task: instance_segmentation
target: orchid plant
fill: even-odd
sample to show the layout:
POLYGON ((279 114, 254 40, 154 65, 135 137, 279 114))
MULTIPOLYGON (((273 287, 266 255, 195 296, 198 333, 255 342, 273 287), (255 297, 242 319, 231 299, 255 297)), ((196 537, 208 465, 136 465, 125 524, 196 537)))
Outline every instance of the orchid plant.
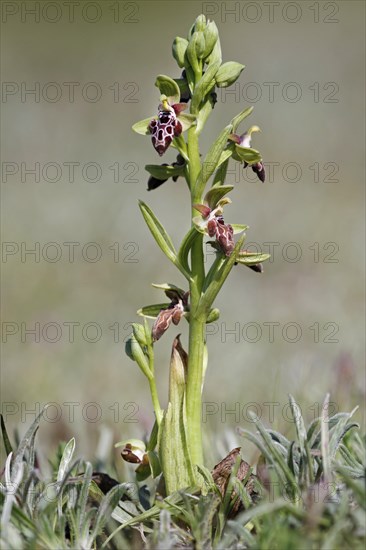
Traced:
POLYGON ((138 481, 163 474, 167 494, 187 487, 202 486, 202 474, 204 467, 201 418, 202 392, 208 357, 205 338, 206 324, 218 320, 219 310, 214 307, 214 302, 232 268, 238 264, 246 265, 256 272, 262 272, 262 264, 270 255, 246 251, 243 246, 247 225, 224 222, 224 209, 232 202, 228 197, 234 186, 225 183, 230 158, 252 168, 261 182, 265 181, 265 171, 260 152, 251 147, 252 134, 259 131, 258 126, 252 126, 239 136, 237 129, 252 112, 252 107, 246 108, 230 121, 214 141, 203 160, 200 153, 199 139, 208 118, 212 113, 216 102, 215 89, 232 85, 239 78, 244 66, 236 62, 223 62, 218 31, 215 23, 200 15, 189 30, 187 39, 178 37, 173 41, 172 53, 182 73, 177 79, 160 74, 154 82, 160 93, 157 113, 135 124, 132 130, 148 137, 159 156, 164 155, 170 147, 175 149, 177 156, 175 162, 144 166, 149 174, 148 190, 156 189, 169 179, 184 178, 187 184, 191 203, 190 227, 177 249, 167 231, 149 207, 141 200, 140 208, 145 221, 154 239, 164 254, 176 267, 187 281, 183 289, 173 284, 153 284, 168 297, 166 302, 142 307, 137 313, 143 317, 143 324, 135 323, 126 347, 127 354, 140 368, 149 383, 156 420, 149 441, 129 440, 120 443, 123 459, 138 465, 136 473, 138 481), (170 362, 169 403, 163 411, 158 396, 154 363, 154 348, 172 324, 177 325, 183 317, 189 322, 188 352, 185 351, 178 335, 174 338, 170 362), (216 252, 216 256, 206 273, 204 258, 205 237, 216 252))

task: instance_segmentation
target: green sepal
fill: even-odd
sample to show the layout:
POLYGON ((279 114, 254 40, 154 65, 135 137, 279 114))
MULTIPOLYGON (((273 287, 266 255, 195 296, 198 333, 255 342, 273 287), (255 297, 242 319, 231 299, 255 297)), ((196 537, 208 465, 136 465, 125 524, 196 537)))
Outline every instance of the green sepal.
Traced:
POLYGON ((260 152, 252 148, 245 147, 235 144, 233 150, 232 157, 236 160, 240 162, 246 162, 250 165, 254 164, 261 161, 262 159, 260 152))
POLYGON ((197 119, 196 115, 187 113, 183 113, 179 114, 178 119, 181 123, 182 124, 183 132, 187 130, 196 124, 197 119))
POLYGON ((264 262, 270 258, 270 254, 252 252, 240 251, 237 256, 236 258, 236 262, 239 263, 249 266, 264 262))
POLYGON ((197 232, 202 235, 208 235, 207 226, 207 225, 206 221, 202 219, 202 216, 196 216, 192 218, 192 223, 194 224, 194 228, 196 231, 197 232))
POLYGON ((158 75, 155 82, 155 86, 159 89, 161 94, 167 96, 170 105, 175 105, 173 104, 179 103, 180 97, 180 90, 178 85, 173 79, 168 76, 164 75, 158 75))
POLYGON ((150 135, 149 127, 149 123, 154 119, 155 119, 159 118, 157 116, 154 116, 147 118, 140 121, 136 123, 132 126, 132 130, 141 135, 150 135))
POLYGON ((184 175, 184 166, 175 166, 167 165, 169 166, 155 165, 145 165, 145 170, 155 178, 157 179, 164 180, 168 179, 172 177, 184 175))
POLYGON ((161 303, 144 306, 137 311, 137 314, 144 317, 154 319, 157 317, 162 309, 166 309, 169 307, 170 303, 166 302, 168 303, 161 303))
POLYGON ((233 130, 233 134, 234 133, 236 132, 238 127, 242 121, 252 113, 253 109, 253 107, 252 106, 245 109, 240 113, 233 118, 231 122, 233 130))
POLYGON ((151 469, 150 464, 146 464, 140 463, 142 464, 139 464, 135 471, 136 481, 139 482, 145 481, 147 479, 151 476, 151 469))
POLYGON ((174 78, 175 81, 179 87, 180 91, 180 97, 181 97, 186 94, 190 91, 187 81, 185 78, 174 78))
POLYGON ((174 263, 176 262, 176 252, 174 246, 170 237, 163 226, 152 211, 143 201, 139 201, 139 206, 146 223, 150 231, 158 245, 165 255, 174 263))
POLYGON ((173 291, 179 295, 182 296, 185 294, 185 290, 173 284, 169 283, 163 283, 159 284, 153 283, 152 284, 153 287, 164 291, 165 292, 169 291, 173 291))
POLYGON ((227 87, 233 84, 239 77, 245 66, 237 62, 232 61, 222 64, 217 72, 215 78, 216 84, 219 88, 223 87, 227 87))
POLYGON ((208 205, 211 209, 214 209, 218 203, 223 197, 234 189, 234 186, 230 185, 220 185, 222 186, 211 187, 211 188, 206 194, 204 198, 204 200, 208 205))
POLYGON ((218 165, 223 151, 227 143, 228 137, 232 131, 232 125, 230 124, 226 126, 212 145, 205 158, 200 172, 197 180, 196 187, 197 185, 196 195, 201 196, 206 183, 216 169, 218 165))
POLYGON ((249 228, 249 226, 244 224, 237 224, 233 223, 235 224, 231 224, 232 228, 233 228, 234 234, 239 234, 245 231, 249 228))
POLYGON ((176 37, 173 42, 172 48, 172 52, 173 56, 177 63, 180 68, 184 68, 184 58, 186 50, 188 45, 188 41, 185 39, 181 37, 176 37))

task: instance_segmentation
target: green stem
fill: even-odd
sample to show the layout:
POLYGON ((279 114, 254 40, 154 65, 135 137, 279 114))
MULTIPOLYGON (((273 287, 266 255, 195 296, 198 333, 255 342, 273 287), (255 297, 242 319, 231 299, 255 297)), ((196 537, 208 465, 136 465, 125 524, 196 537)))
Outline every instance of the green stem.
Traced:
MULTIPOLYGON (((189 453, 193 464, 203 464, 202 430, 201 425, 203 365, 205 338, 205 317, 196 315, 198 305, 205 277, 203 246, 203 236, 201 235, 195 241, 191 250, 191 273, 190 294, 191 314, 190 312, 188 367, 186 393, 186 409, 189 453)), ((202 202, 202 197, 197 195, 196 184, 201 167, 198 138, 194 127, 189 130, 188 135, 189 175, 189 181, 191 193, 191 204, 202 202)), ((192 207, 192 217, 198 213, 192 207)))
POLYGON ((163 416, 163 412, 160 406, 157 390, 155 379, 155 377, 154 377, 150 379, 149 380, 150 390, 156 419, 158 425, 159 427, 163 416))
POLYGON ((202 402, 203 368, 204 347, 205 335, 205 321, 192 317, 191 316, 189 334, 189 354, 188 371, 186 393, 186 406, 188 438, 188 444, 191 460, 193 464, 203 465, 202 426, 201 418, 202 402))
POLYGON ((160 404, 156 384, 154 368, 154 350, 152 345, 148 343, 148 348, 149 364, 152 376, 149 380, 150 391, 154 410, 158 426, 160 426, 161 421, 163 416, 163 412, 160 406, 160 404))

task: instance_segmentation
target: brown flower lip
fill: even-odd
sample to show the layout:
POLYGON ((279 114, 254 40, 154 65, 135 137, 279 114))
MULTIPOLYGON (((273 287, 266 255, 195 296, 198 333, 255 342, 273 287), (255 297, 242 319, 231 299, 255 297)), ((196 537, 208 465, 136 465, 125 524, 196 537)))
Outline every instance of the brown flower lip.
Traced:
POLYGON ((210 237, 215 237, 218 247, 226 256, 230 256, 235 246, 234 239, 233 240, 234 230, 230 224, 225 224, 222 212, 222 208, 219 206, 212 210, 208 205, 202 204, 193 204, 194 208, 199 211, 204 219, 206 219, 206 224, 207 232, 210 237))
POLYGON ((154 341, 159 340, 173 322, 174 325, 178 325, 185 311, 188 311, 188 301, 189 291, 181 295, 181 294, 173 290, 170 290, 165 293, 171 300, 170 304, 167 309, 162 309, 155 320, 152 330, 152 336, 154 341))
POLYGON ((179 103, 170 105, 167 99, 164 99, 158 108, 158 119, 152 119, 149 124, 149 129, 153 146, 160 156, 164 154, 172 142, 175 137, 179 137, 183 130, 182 124, 177 117, 188 106, 184 103, 179 103))

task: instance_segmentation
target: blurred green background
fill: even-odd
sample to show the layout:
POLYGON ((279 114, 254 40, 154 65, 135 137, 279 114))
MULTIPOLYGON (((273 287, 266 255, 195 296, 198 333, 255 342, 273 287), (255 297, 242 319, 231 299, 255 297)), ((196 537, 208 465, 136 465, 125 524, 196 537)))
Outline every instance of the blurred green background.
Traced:
MULTIPOLYGON (((148 139, 131 132, 131 124, 156 112, 159 94, 153 83, 160 72, 178 78, 180 71, 170 53, 174 36, 185 36, 196 16, 202 12, 218 23, 224 61, 235 60, 247 65, 236 88, 218 91, 218 102, 202 136, 202 154, 230 119, 249 104, 255 107, 247 125, 258 124, 263 131, 252 140, 274 172, 264 185, 232 162, 227 183, 234 183, 233 204, 226 209, 226 222, 248 223, 247 240, 267 251, 274 242, 274 256, 261 276, 239 265, 216 302, 222 314, 208 336, 209 362, 204 393, 208 444, 215 438, 219 455, 239 442, 234 426, 248 426, 248 409, 256 410, 272 427, 291 431, 285 408, 288 391, 295 396, 308 420, 318 413, 325 393, 329 391, 336 410, 362 404, 364 397, 364 93, 364 3, 358 1, 274 3, 250 2, 82 2, 71 6, 63 2, 2 2, 2 134, 3 140, 2 177, 2 403, 8 426, 24 432, 40 404, 55 403, 40 431, 40 440, 49 453, 60 439, 77 435, 78 451, 89 457, 110 452, 109 432, 100 443, 101 426, 110 426, 112 440, 142 436, 153 420, 149 394, 141 372, 124 354, 124 343, 139 306, 162 301, 162 295, 149 283, 170 282, 180 285, 185 282, 156 247, 143 222, 136 202, 141 198, 149 204, 178 243, 190 225, 187 191, 183 180, 170 181, 149 194, 144 164, 174 161, 174 149, 159 160, 148 139), (24 333, 39 324, 39 336, 24 333), (39 247, 38 257, 24 252, 39 247), (272 339, 268 323, 276 323, 272 339), (70 338, 70 323, 74 323, 74 338, 70 338), (74 262, 69 256, 74 242, 74 262)), ((182 341, 187 345, 187 324, 171 329, 156 346, 156 360, 162 404, 166 403, 170 347, 175 334, 182 331, 182 341)), ((355 417, 362 422, 362 410, 355 417)))

